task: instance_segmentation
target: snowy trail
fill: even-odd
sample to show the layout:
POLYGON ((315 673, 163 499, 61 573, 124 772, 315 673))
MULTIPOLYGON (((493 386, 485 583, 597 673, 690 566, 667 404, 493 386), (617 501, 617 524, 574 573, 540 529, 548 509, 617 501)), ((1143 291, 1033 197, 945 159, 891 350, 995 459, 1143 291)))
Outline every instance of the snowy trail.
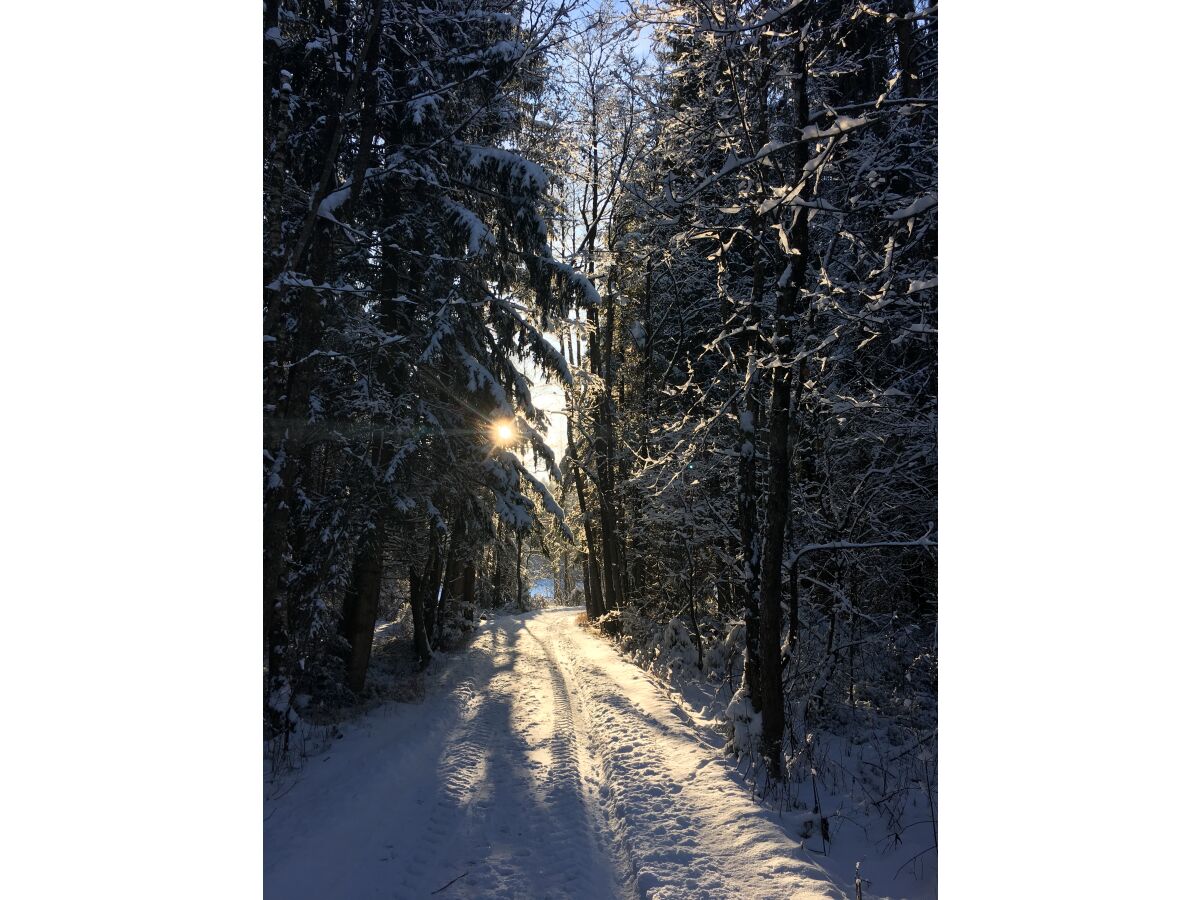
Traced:
POLYGON ((268 806, 265 830, 265 896, 279 898, 427 897, 462 898, 727 898, 845 897, 774 818, 748 796, 710 736, 690 726, 687 713, 665 696, 661 688, 603 641, 575 626, 576 609, 500 617, 486 625, 465 653, 442 656, 423 704, 382 709, 352 726, 327 754, 310 760, 296 786, 268 806))

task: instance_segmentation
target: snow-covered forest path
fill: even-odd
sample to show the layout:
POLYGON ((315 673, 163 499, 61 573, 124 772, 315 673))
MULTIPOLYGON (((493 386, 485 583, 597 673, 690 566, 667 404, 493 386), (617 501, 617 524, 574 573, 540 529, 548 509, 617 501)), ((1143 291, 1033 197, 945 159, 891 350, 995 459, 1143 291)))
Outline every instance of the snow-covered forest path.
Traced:
POLYGON ((496 618, 485 625, 465 653, 442 655, 431 674, 424 704, 389 706, 346 728, 344 739, 308 762, 296 784, 265 807, 265 896, 282 900, 385 897, 502 898, 760 898, 845 897, 772 814, 751 799, 709 731, 692 726, 688 713, 669 699, 658 685, 603 641, 574 624, 579 610, 555 610, 496 618))

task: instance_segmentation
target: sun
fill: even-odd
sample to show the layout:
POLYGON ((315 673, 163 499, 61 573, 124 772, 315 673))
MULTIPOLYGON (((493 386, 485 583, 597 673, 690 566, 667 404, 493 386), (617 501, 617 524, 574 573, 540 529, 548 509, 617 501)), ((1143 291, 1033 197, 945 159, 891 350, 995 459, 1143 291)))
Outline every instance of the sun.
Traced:
POLYGON ((511 443, 516 435, 512 422, 502 420, 494 424, 493 428, 494 438, 497 445, 505 446, 511 443))

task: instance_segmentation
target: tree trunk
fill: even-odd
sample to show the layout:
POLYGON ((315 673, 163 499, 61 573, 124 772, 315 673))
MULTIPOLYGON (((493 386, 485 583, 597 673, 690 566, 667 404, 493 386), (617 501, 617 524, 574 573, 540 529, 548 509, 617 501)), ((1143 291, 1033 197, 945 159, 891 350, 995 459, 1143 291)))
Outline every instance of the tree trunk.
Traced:
POLYGON ((427 666, 432 657, 432 650, 430 646, 426 629, 424 612, 425 608, 424 594, 425 588, 422 577, 415 566, 410 565, 409 570, 410 594, 410 603, 412 610, 414 637, 414 646, 418 659, 419 666, 422 670, 427 666))
MULTIPOLYGON (((288 681, 286 651, 289 641, 287 607, 285 594, 289 531, 298 501, 296 488, 302 481, 301 457, 311 436, 306 427, 309 400, 315 378, 315 361, 307 357, 318 345, 321 335, 321 300, 314 289, 302 289, 295 307, 297 325, 290 341, 290 364, 285 362, 286 350, 281 350, 269 369, 264 403, 275 408, 264 424, 264 446, 273 447, 276 459, 283 458, 264 490, 263 570, 264 574, 264 637, 271 694, 281 689, 288 681)), ((328 229, 319 227, 307 267, 318 284, 326 275, 330 254, 330 235, 328 229)))
POLYGON ((461 579, 461 591, 459 597, 464 610, 469 612, 472 616, 477 618, 477 611, 475 605, 475 579, 476 573, 475 566, 472 561, 468 561, 464 564, 461 579))
POLYGON ((384 542, 381 527, 371 527, 362 538, 354 561, 343 613, 343 633, 351 648, 347 663, 347 684, 354 693, 363 693, 371 653, 382 578, 382 550, 384 542))
POLYGON ((599 490, 602 494, 601 513, 602 536, 605 547, 605 581, 607 605, 616 609, 624 606, 624 582, 621 576, 621 545, 615 511, 614 464, 615 431, 614 427, 613 372, 613 346, 615 326, 615 290, 610 269, 607 287, 603 349, 603 390, 597 404, 599 431, 596 447, 599 490))
MULTIPOLYGON (((745 394, 737 409, 741 441, 738 452, 737 506, 742 568, 735 583, 746 626, 746 647, 743 677, 754 711, 762 710, 762 675, 761 670, 759 585, 761 574, 761 543, 758 518, 758 474, 757 435, 761 416, 760 383, 757 363, 762 304, 768 262, 764 246, 765 221, 756 211, 750 218, 749 233, 752 244, 752 280, 750 298, 743 318, 744 332, 738 343, 742 356, 746 380, 745 394)), ((757 44, 756 76, 753 89, 753 110, 752 141, 757 148, 767 141, 767 98, 771 70, 767 37, 760 34, 757 44)), ((718 259, 717 287, 725 295, 724 282, 727 269, 723 256, 718 259)), ((766 196, 762 167, 756 167, 761 196, 766 196)), ((728 300, 728 319, 733 315, 733 302, 728 300)))
POLYGON ((594 620, 597 616, 596 609, 591 590, 591 582, 587 559, 587 554, 583 555, 584 574, 583 585, 586 615, 589 620, 594 620))
POLYGON ((432 646, 439 650, 443 642, 443 630, 445 613, 450 603, 460 599, 462 589, 461 580, 464 566, 463 553, 463 546, 466 536, 466 516, 458 515, 454 520, 451 530, 450 540, 445 567, 437 602, 436 616, 432 646))
POLYGON ((605 606, 601 585, 600 567, 597 557, 589 553, 587 559, 589 569, 588 574, 596 617, 602 616, 608 611, 605 606))
POLYGON ((498 523, 496 532, 497 538, 492 545, 492 564, 491 591, 493 604, 498 606, 503 604, 504 581, 503 576, 502 556, 504 549, 499 537, 501 527, 498 523))
MULTIPOLYGON (((760 616, 758 592, 761 568, 758 516, 757 452, 756 448, 757 426, 759 416, 758 379, 753 338, 749 338, 745 349, 748 372, 745 398, 738 414, 742 440, 739 453, 737 509, 741 548, 742 570, 739 574, 739 593, 746 625, 746 646, 744 678, 749 690, 752 707, 759 712, 762 707, 761 654, 759 643, 760 616)), ((747 326, 758 325, 761 296, 763 292, 765 263, 761 246, 756 242, 751 301, 746 320, 747 326)))
POLYGON ((699 627, 695 603, 694 566, 694 560, 690 542, 687 548, 688 567, 687 590, 688 606, 692 630, 696 640, 697 654, 697 668, 702 674, 704 667, 704 652, 702 635, 699 627))
POLYGON ((622 606, 620 594, 617 559, 617 543, 611 507, 601 498, 600 509, 605 608, 610 609, 617 609, 622 606))
POLYGON ((798 563, 793 563, 789 571, 789 623, 788 640, 789 654, 794 651, 798 638, 798 563))
MULTIPOLYGON (((789 512, 791 366, 786 363, 793 350, 792 320, 805 285, 809 248, 808 209, 801 207, 790 213, 792 217, 787 233, 791 253, 778 297, 774 333, 774 350, 780 362, 772 371, 771 415, 768 439, 769 461, 769 480, 760 595, 760 650, 762 654, 763 703, 762 710, 762 741, 769 772, 774 779, 782 776, 781 752, 785 723, 785 706, 782 681, 781 636, 781 599, 782 561, 786 524, 789 512)), ((797 141, 794 169, 797 178, 801 178, 808 155, 808 144, 800 140, 802 129, 808 122, 806 51, 802 40, 798 38, 793 53, 791 77, 793 88, 793 139, 797 141)), ((810 194, 811 179, 802 192, 802 196, 810 194)))
POLYGON ((525 608, 522 581, 522 535, 520 531, 516 532, 516 572, 515 576, 516 586, 516 604, 519 611, 524 612, 525 608))
POLYGON ((430 525, 429 552, 424 572, 419 575, 414 567, 410 566, 410 601, 413 613, 414 641, 420 667, 425 669, 432 657, 432 648, 430 642, 429 633, 433 596, 440 582, 441 564, 440 541, 436 525, 431 520, 430 525))
POLYGON ((587 598, 589 619, 595 619, 604 612, 602 596, 600 592, 599 578, 596 569, 596 547, 591 519, 587 511, 583 486, 583 471, 578 461, 570 419, 568 417, 567 430, 568 452, 572 462, 573 474, 581 516, 583 520, 587 550, 585 565, 585 597, 587 598))
POLYGON ((921 96, 922 89, 918 62, 917 58, 919 45, 915 36, 914 22, 905 17, 914 13, 914 0, 892 0, 892 11, 896 14, 895 25, 896 32, 901 95, 905 98, 915 98, 921 96))

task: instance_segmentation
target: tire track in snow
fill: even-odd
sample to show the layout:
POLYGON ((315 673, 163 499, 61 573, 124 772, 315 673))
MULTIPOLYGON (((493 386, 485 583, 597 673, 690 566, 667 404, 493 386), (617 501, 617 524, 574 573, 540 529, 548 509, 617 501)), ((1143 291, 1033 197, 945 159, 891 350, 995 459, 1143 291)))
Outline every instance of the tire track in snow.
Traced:
POLYGON ((729 898, 845 898, 821 867, 804 852, 797 841, 731 777, 732 766, 684 721, 675 705, 636 667, 622 659, 608 644, 576 627, 569 617, 551 614, 544 617, 563 669, 584 713, 582 724, 600 765, 600 803, 613 833, 628 858, 638 895, 651 900, 722 900, 729 898))
POLYGON ((312 761, 293 791, 276 802, 265 830, 266 897, 296 900, 343 898, 420 898, 446 886, 437 896, 462 900, 601 900, 634 895, 654 900, 841 897, 822 872, 731 774, 732 766, 685 724, 660 690, 604 642, 573 625, 576 611, 551 611, 492 620, 462 654, 441 654, 430 673, 425 703, 385 707, 345 729, 346 735, 322 761, 312 761))
MULTIPOLYGON (((615 897, 619 879, 614 880, 611 865, 604 866, 610 875, 605 884, 599 884, 583 870, 584 877, 579 880, 580 870, 574 860, 584 857, 600 858, 611 864, 612 848, 606 838, 603 817, 584 787, 583 766, 575 706, 566 679, 556 656, 553 643, 538 636, 535 627, 524 631, 524 638, 537 644, 552 694, 553 728, 549 743, 552 764, 546 781, 544 794, 550 826, 549 857, 565 862, 567 897, 615 897)), ((632 895, 626 888, 621 893, 632 895)))
POLYGON ((618 892, 606 854, 600 852, 581 789, 571 700, 561 673, 551 662, 541 641, 516 622, 503 632, 504 648, 477 639, 468 655, 472 662, 471 681, 481 686, 464 703, 464 722, 446 738, 445 752, 438 766, 439 795, 435 808, 422 828, 417 855, 409 862, 402 886, 404 895, 424 896, 457 876, 462 876, 439 896, 489 900, 535 898, 550 900, 607 900, 618 892))

